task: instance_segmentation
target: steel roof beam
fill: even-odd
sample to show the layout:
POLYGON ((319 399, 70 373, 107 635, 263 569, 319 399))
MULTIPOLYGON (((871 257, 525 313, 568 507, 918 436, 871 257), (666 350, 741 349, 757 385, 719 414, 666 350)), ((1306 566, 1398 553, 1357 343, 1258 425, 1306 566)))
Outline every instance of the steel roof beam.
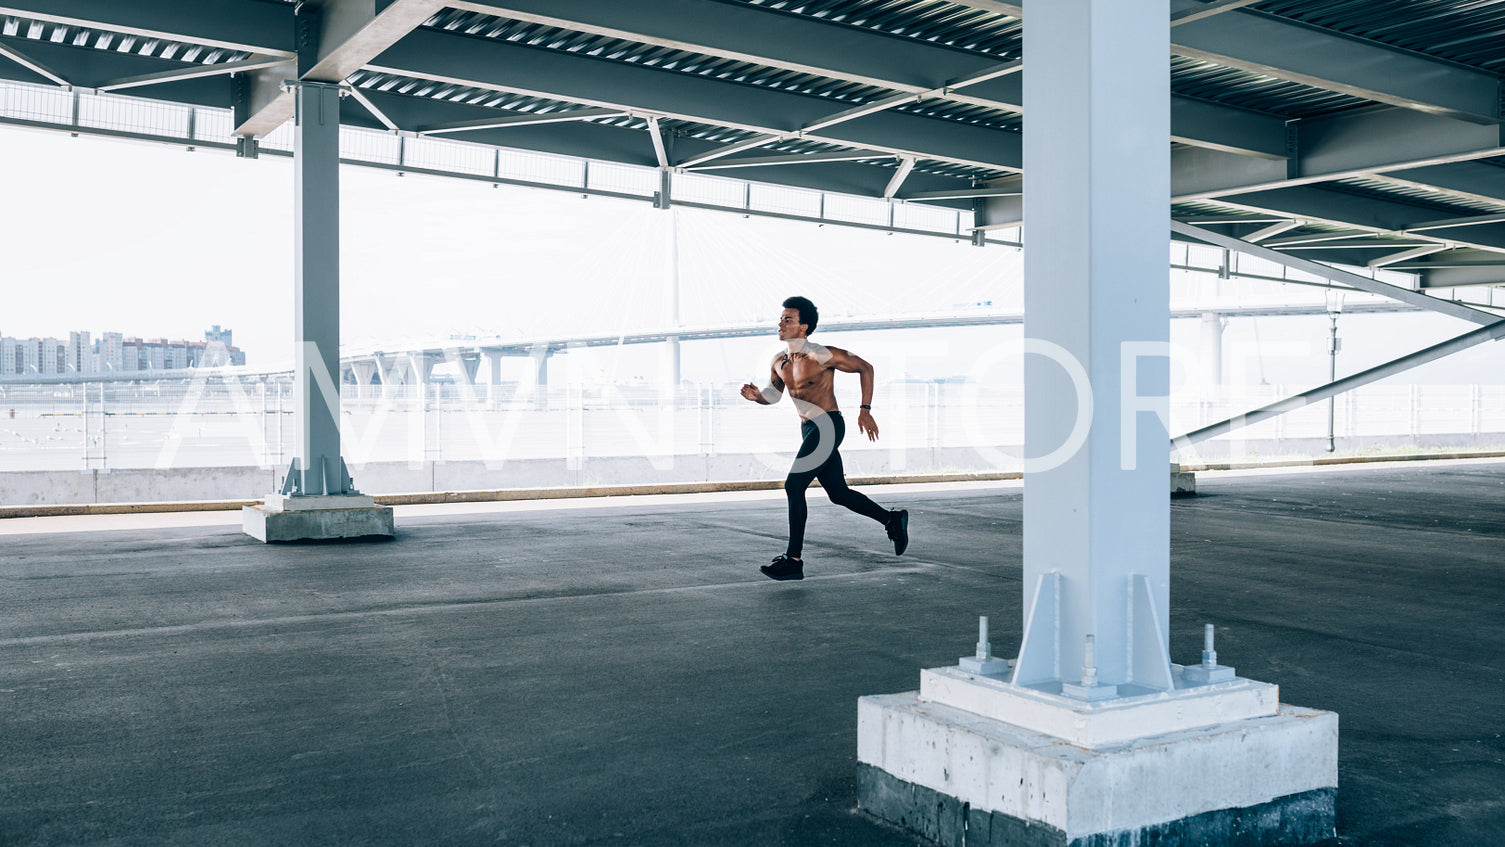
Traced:
POLYGON ((895 106, 916 101, 916 95, 903 94, 881 99, 832 114, 808 123, 800 128, 801 133, 813 133, 836 125, 891 109, 895 106))
POLYGON ((243 0, 196 0, 192 3, 176 0, 32 0, 0 0, 0 16, 13 15, 27 19, 207 46, 264 55, 295 57, 292 7, 273 3, 247 2, 243 0))
MULTIPOLYGON (((1325 251, 1323 256, 1343 256, 1332 260, 1343 264, 1364 265, 1373 255, 1355 255, 1354 250, 1371 250, 1375 248, 1395 249, 1426 244, 1439 244, 1471 249, 1494 254, 1505 253, 1505 225, 1486 225, 1473 227, 1429 231, 1412 234, 1380 227, 1348 230, 1338 233, 1320 233, 1270 240, 1261 245, 1282 251, 1325 251)), ((1261 198, 1249 198, 1238 204, 1252 212, 1269 208, 1270 200, 1261 198)), ((1341 226, 1344 221, 1309 214, 1307 222, 1341 226)), ((1363 217, 1357 211, 1353 217, 1363 217)))
POLYGON ((1202 148, 1182 148, 1172 151, 1172 193, 1176 201, 1216 198, 1249 191, 1292 186, 1494 156, 1504 153, 1500 126, 1487 126, 1401 109, 1387 109, 1382 111, 1304 120, 1297 125, 1299 155, 1293 161, 1283 162, 1238 156, 1202 148))
POLYGON ((1024 6, 1020 3, 1007 3, 996 0, 955 0, 955 5, 998 14, 1011 18, 1022 19, 1024 15, 1024 6))
POLYGON ((1325 399, 1453 354, 1480 344, 1505 338, 1505 321, 1495 316, 1482 313, 1493 319, 1482 327, 1438 344, 1287 398, 1218 423, 1207 426, 1173 438, 1171 444, 1173 450, 1184 448, 1288 412, 1300 409, 1325 399))
MULTIPOLYGON (((541 152, 592 160, 647 167, 657 167, 653 152, 645 140, 641 130, 601 124, 575 122, 530 125, 468 131, 463 141, 512 149, 541 152)), ((493 117, 499 110, 384 92, 364 87, 359 91, 391 121, 402 127, 419 127, 493 117)), ((368 115, 366 110, 347 101, 342 107, 342 124, 380 130, 383 126, 368 115)))
MULTIPOLYGON (((296 27, 310 43, 299 52, 297 79, 337 84, 425 22, 443 7, 441 0, 326 0, 317 7, 300 7, 296 27)), ((235 134, 262 138, 293 116, 294 99, 292 94, 272 87, 275 71, 257 71, 258 81, 253 87, 254 101, 246 105, 244 118, 237 116, 235 134)))
MULTIPOLYGON (((1499 80, 1494 75, 1265 15, 1241 12, 1189 21, 1172 31, 1172 53, 1416 111, 1451 117, 1483 125, 1496 125, 1500 121, 1499 80)), ((1172 0, 1173 13, 1197 9, 1202 5, 1196 0, 1172 0)))
MULTIPOLYGON (((1487 73, 1269 15, 1193 0, 1171 0, 1172 18, 1171 53, 1391 105, 1487 125, 1501 122, 1498 78, 1487 73)), ((959 0, 958 5, 1028 19, 1023 4, 1007 4, 975 0, 959 0)))
POLYGON ((1007 197, 1022 196, 1022 192, 1016 189, 998 188, 966 188, 966 189, 902 192, 897 195, 898 199, 912 201, 952 199, 979 199, 995 197, 1007 197))
POLYGON ((679 166, 689 169, 717 159, 754 149, 776 141, 782 140, 785 136, 776 134, 762 134, 747 139, 718 147, 701 153, 683 161, 679 166))
MULTIPOLYGON (((798 135, 803 127, 831 117, 830 99, 739 84, 562 52, 419 30, 376 58, 368 67, 374 71, 480 88, 733 128, 775 138, 798 135)), ((907 114, 882 112, 845 121, 804 135, 811 140, 992 169, 1019 170, 1022 166, 1022 138, 1016 133, 907 114)), ((681 166, 699 163, 686 159, 681 166)))
MULTIPOLYGON (((1225 199, 1246 208, 1281 211, 1293 217, 1353 228, 1351 237, 1371 238, 1377 235, 1403 235, 1414 241, 1452 242, 1492 250, 1505 250, 1505 238, 1500 225, 1487 223, 1472 225, 1437 223, 1434 210, 1391 199, 1352 194, 1319 186, 1301 186, 1288 189, 1246 194, 1225 199), (1415 229, 1416 224, 1426 228, 1415 229)), ((1308 243, 1324 239, 1322 233, 1286 239, 1280 238, 1265 242, 1266 246, 1282 247, 1299 242, 1308 243)))
POLYGON ((1391 266, 1391 270, 1424 271, 1440 269, 1487 268, 1505 268, 1505 260, 1497 253, 1464 248, 1451 250, 1445 257, 1433 257, 1422 261, 1401 263, 1391 266))
MULTIPOLYGON (((651 168, 660 167, 641 129, 597 123, 560 123, 473 131, 464 136, 468 142, 651 168)), ((788 164, 769 162, 757 166, 757 181, 776 185, 873 197, 880 196, 891 170, 842 160, 804 161, 812 156, 791 156, 788 164)), ((404 127, 459 121, 494 115, 497 109, 423 98, 362 88, 362 92, 391 120, 404 127)), ((916 191, 942 191, 960 182, 957 178, 917 171, 911 174, 905 184, 916 191)), ((684 159, 714 149, 718 145, 688 136, 674 137, 672 152, 684 159)), ((378 130, 382 128, 366 111, 347 99, 342 108, 342 123, 378 130)), ((862 158, 892 158, 891 154, 863 151, 862 158)), ((957 208, 963 204, 937 200, 937 204, 957 208)), ((729 159, 728 166, 744 160, 729 159)))
MULTIPOLYGON (((735 4, 694 2, 690 0, 637 0, 630 4, 592 0, 487 0, 483 2, 450 2, 448 6, 534 23, 755 64, 983 107, 1022 113, 1021 62, 1005 63, 950 48, 838 25, 811 18, 735 4)), ((1172 96, 1172 138, 1185 143, 1264 157, 1284 157, 1285 148, 1284 123, 1277 118, 1182 96, 1172 96)), ((997 12, 1018 7, 995 3, 965 4, 997 12)))
MULTIPOLYGON (((45 66, 75 89, 98 89, 101 85, 128 77, 198 68, 182 62, 112 50, 103 50, 56 43, 0 36, 0 47, 21 51, 30 59, 45 66)), ((222 80, 196 76, 162 84, 151 92, 153 99, 224 108, 228 88, 222 80)), ((36 84, 43 84, 33 71, 0 59, 0 77, 36 84)))
MULTIPOLYGON (((1398 247, 1435 247, 1446 250, 1447 245, 1434 242, 1429 242, 1412 239, 1392 240, 1373 237, 1371 233, 1366 233, 1367 239, 1352 238, 1344 240, 1320 241, 1311 241, 1279 247, 1280 252, 1289 253, 1296 251, 1324 251, 1328 253, 1339 250, 1345 251, 1383 249, 1393 251, 1398 247)), ((1369 266, 1369 259, 1359 262, 1345 262, 1344 264, 1360 264, 1369 266)))
MULTIPOLYGON (((1333 232, 1315 232, 1291 237, 1274 239, 1264 242, 1264 246, 1284 250, 1309 245, 1323 245, 1335 242, 1353 242, 1358 239, 1372 239, 1378 230, 1366 229, 1351 229, 1333 232)), ((1256 243, 1253 239, 1245 236, 1244 240, 1256 243)))
POLYGON ((664 169, 671 167, 666 144, 660 122, 657 117, 649 117, 647 121, 650 138, 659 168, 664 169))
POLYGON ((317 55, 312 65, 300 73, 300 79, 322 82, 341 82, 383 51, 416 29, 444 7, 442 0, 324 0, 320 5, 320 31, 317 55))
POLYGON ((1173 94, 1171 100, 1171 140, 1201 148, 1284 162, 1289 157, 1287 127, 1285 119, 1260 113, 1173 94))
POLYGON ((600 0, 451 0, 450 7, 660 47, 674 49, 913 93, 942 88, 952 81, 996 67, 998 60, 977 54, 741 4, 698 2, 694 0, 635 0, 631 3, 600 0))
POLYGON ((1433 243, 1419 246, 1378 257, 1367 262, 1367 266, 1373 268, 1381 268, 1429 255, 1449 249, 1449 245, 1433 243))
POLYGON ((1170 23, 1173 27, 1192 22, 1208 17, 1252 5, 1261 0, 1203 0, 1200 5, 1183 8, 1171 14, 1170 23))
POLYGON ((1300 220, 1288 220, 1280 221, 1270 224, 1244 236, 1244 240, 1254 244, 1303 225, 1300 220))
POLYGON ((193 79, 289 66, 294 60, 284 57, 258 57, 241 61, 196 65, 178 70, 166 71, 116 79, 97 86, 99 91, 114 91, 193 79))
POLYGON ((1430 221, 1411 225, 1406 228, 1404 232, 1420 232, 1430 230, 1491 224, 1505 223, 1505 213, 1499 214, 1478 215, 1430 221))
POLYGON ((1421 288, 1426 289, 1505 285, 1505 265, 1497 261, 1490 264, 1452 264, 1445 260, 1434 267, 1426 263, 1391 266, 1398 271, 1402 269, 1421 274, 1421 288))
POLYGON ((66 87, 70 85, 69 81, 45 65, 32 59, 24 53, 15 48, 0 44, 0 56, 10 60, 32 72, 58 85, 66 87))
POLYGON ((385 114, 381 109, 377 107, 359 87, 350 87, 350 93, 352 98, 364 108, 370 114, 383 124, 387 130, 395 132, 400 131, 400 127, 385 114))
POLYGON ((1486 161, 1464 161, 1452 163, 1389 171, 1382 175, 1385 179, 1423 188, 1444 190, 1449 194, 1467 198, 1499 203, 1505 202, 1505 167, 1486 161))
POLYGON ((1499 316, 1454 301, 1444 300, 1327 265, 1279 252, 1270 248, 1187 224, 1171 220, 1172 232, 1214 245, 1267 260, 1363 291, 1387 297, 1411 305, 1483 325, 1500 323, 1499 316))
POLYGON ((684 169, 694 171, 802 164, 810 164, 836 162, 846 162, 894 158, 891 154, 868 151, 852 151, 850 152, 833 152, 752 157, 746 157, 731 159, 722 159, 706 164, 684 169))
POLYGON ((523 113, 501 114, 496 117, 427 126, 418 130, 418 135, 423 136, 475 130, 582 121, 595 118, 618 117, 629 114, 627 111, 607 109, 584 108, 566 111, 535 113, 523 113))
MULTIPOLYGON (((1284 160, 1287 156, 1286 122, 1284 118, 1172 93, 1171 98, 1171 140, 1190 145, 1263 158, 1284 160)), ((993 78, 960 91, 946 90, 946 98, 961 103, 1022 112, 1022 74, 1014 73, 993 78)))
POLYGON ((900 160, 899 166, 885 188, 883 194, 884 199, 892 200, 915 166, 915 158, 905 157, 900 160))

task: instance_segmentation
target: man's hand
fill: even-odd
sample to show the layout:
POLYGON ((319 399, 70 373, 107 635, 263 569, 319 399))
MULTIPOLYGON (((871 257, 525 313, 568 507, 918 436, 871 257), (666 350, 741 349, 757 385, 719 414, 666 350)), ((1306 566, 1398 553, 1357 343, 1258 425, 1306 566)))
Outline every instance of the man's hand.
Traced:
POLYGON ((740 392, 742 397, 750 401, 762 404, 767 404, 763 396, 761 389, 750 383, 742 385, 740 392))
POLYGON ((866 434, 870 441, 877 441, 879 437, 879 429, 870 411, 866 409, 862 409, 859 413, 857 421, 858 427, 860 431, 866 434))

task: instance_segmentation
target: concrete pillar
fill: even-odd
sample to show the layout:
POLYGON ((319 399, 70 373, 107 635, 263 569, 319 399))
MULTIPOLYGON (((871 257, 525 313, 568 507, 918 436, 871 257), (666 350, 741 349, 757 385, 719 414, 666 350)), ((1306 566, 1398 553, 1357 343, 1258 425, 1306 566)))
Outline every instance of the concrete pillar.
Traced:
POLYGON ((1199 665, 1172 666, 1168 652, 1169 500, 1165 487, 1168 458, 1169 324, 1166 247, 1169 236, 1169 0, 1042 0, 1028 4, 1025 20, 1025 346, 1024 623, 1021 650, 1013 662, 993 655, 984 617, 974 652, 952 666, 922 670, 918 692, 861 698, 858 724, 859 804, 874 815, 918 830, 939 843, 1124 844, 1309 843, 1334 836, 1337 771, 1337 715, 1280 704, 1275 685, 1244 679, 1218 661, 1209 624, 1199 665))
POLYGON ((407 364, 412 377, 412 385, 425 386, 431 382, 432 373, 439 360, 436 356, 423 352, 419 352, 407 355, 407 364))
POLYGON ((353 361, 349 366, 357 385, 364 387, 372 385, 377 366, 375 361, 368 360, 353 361))
POLYGON ((465 352, 458 356, 461 367, 463 381, 467 385, 474 386, 481 358, 480 352, 465 352))
POLYGON ((339 182, 340 86, 333 84, 302 82, 293 84, 296 101, 294 139, 295 298, 294 457, 278 494, 268 496, 262 505, 243 508, 243 531, 263 541, 320 539, 394 534, 391 508, 377 506, 372 498, 359 494, 349 476, 341 452, 340 413, 339 182))
POLYGON ((403 365, 395 356, 379 353, 375 357, 382 385, 382 397, 390 397, 395 387, 403 381, 403 365))
POLYGON ((368 360, 359 360, 348 363, 345 367, 350 373, 354 382, 354 397, 359 398, 369 397, 370 387, 377 371, 375 362, 368 360))

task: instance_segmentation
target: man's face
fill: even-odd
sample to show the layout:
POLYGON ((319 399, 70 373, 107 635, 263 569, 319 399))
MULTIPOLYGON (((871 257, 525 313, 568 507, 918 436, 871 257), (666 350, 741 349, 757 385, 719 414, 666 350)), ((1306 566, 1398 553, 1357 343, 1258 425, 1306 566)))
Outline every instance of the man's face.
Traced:
POLYGON ((780 340, 791 340, 805 337, 806 331, 805 325, 799 322, 799 311, 794 308, 787 308, 782 311, 779 321, 778 336, 780 340))

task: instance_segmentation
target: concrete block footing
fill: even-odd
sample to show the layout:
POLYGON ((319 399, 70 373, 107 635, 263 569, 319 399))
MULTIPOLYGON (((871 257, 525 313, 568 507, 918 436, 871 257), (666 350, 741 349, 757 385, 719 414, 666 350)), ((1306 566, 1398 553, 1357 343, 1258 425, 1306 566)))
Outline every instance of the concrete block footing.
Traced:
MULTIPOLYGON (((1271 713, 1088 746, 911 693, 864 697, 859 702, 859 806, 869 813, 946 845, 1027 845, 1031 847, 1113 847, 1117 845, 1309 844, 1335 835, 1338 715, 1279 703, 1271 713)), ((1106 703, 1049 704, 1069 726, 1087 711, 1117 707, 1106 703)), ((1206 710, 1204 704, 1192 704, 1191 711, 1206 710)), ((1026 706, 1039 711, 1041 700, 1026 706)))
POLYGON ((392 507, 377 505, 372 497, 358 494, 327 496, 295 496, 269 495, 263 504, 243 506, 243 532, 263 542, 346 539, 373 537, 392 537, 395 531, 392 507))
POLYGON ((1196 495, 1196 476, 1194 472, 1182 471, 1178 469, 1173 469, 1170 474, 1170 493, 1172 497, 1184 497, 1196 495))
POLYGON ((1219 845, 1223 847, 1267 847, 1316 843, 1334 837, 1336 788, 1324 788, 1279 798, 1247 808, 1218 810, 1138 829, 1073 838, 1046 824, 974 807, 956 798, 900 779, 874 766, 859 762, 858 789, 861 810, 946 847, 1142 847, 1146 845, 1219 845))

